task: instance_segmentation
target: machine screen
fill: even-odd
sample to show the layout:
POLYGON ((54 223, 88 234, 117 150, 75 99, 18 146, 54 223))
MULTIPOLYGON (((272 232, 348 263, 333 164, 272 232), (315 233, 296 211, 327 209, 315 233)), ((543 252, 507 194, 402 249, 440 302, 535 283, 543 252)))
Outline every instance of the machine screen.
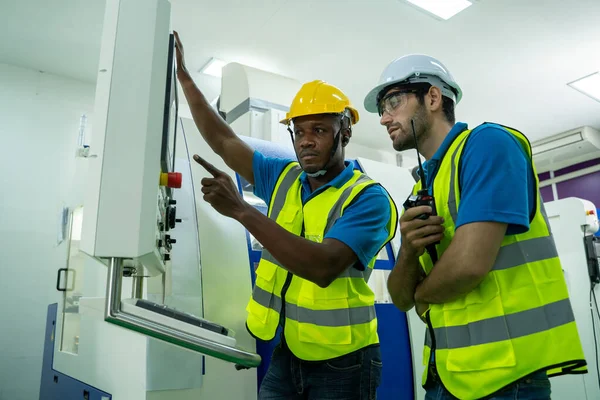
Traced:
POLYGON ((164 107, 163 130, 161 153, 161 169, 163 173, 174 172, 175 147, 178 113, 178 103, 175 70, 175 56, 174 37, 172 33, 169 39, 168 60, 168 64, 166 80, 165 103, 164 107))

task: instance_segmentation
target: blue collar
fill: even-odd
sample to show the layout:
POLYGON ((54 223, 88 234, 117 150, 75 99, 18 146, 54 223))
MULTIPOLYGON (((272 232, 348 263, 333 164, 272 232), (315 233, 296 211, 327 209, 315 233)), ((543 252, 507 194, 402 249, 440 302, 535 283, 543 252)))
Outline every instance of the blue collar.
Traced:
POLYGON ((443 157, 450 146, 456 137, 465 130, 468 129, 468 124, 461 122, 457 122, 446 136, 444 140, 440 146, 431 159, 432 160, 440 161, 443 157))
POLYGON ((468 124, 461 122, 457 122, 452 128, 449 132, 444 139, 442 143, 435 153, 431 159, 427 160, 423 163, 423 168, 426 176, 427 186, 429 188, 431 188, 436 171, 439 164, 441 160, 444 156, 451 145, 458 135, 468 128, 468 124))
POLYGON ((305 172, 301 172, 300 179, 303 190, 302 197, 304 202, 313 197, 322 191, 330 187, 340 188, 353 177, 354 173, 355 166, 352 161, 345 161, 346 168, 332 180, 316 190, 312 192, 308 178, 305 172))

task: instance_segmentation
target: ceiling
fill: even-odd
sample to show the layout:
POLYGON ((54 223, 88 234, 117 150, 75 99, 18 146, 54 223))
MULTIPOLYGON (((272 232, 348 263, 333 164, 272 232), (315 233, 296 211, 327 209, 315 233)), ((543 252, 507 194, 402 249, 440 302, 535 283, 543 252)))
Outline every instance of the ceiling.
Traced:
MULTIPOLYGON (((372 147, 389 150, 390 142, 376 115, 366 113, 362 105, 363 99, 390 60, 408 53, 425 53, 438 58, 448 67, 463 89, 464 96, 456 111, 458 120, 474 125, 484 121, 494 121, 517 128, 534 140, 585 125, 600 129, 600 103, 570 88, 566 84, 600 69, 600 0, 480 0, 448 21, 437 20, 401 0, 252 0, 172 0, 172 26, 179 32, 184 43, 188 68, 196 72, 212 57, 238 62, 303 81, 322 79, 338 86, 346 92, 361 112, 361 120, 355 129, 354 141, 372 147)), ((105 0, 0 0, 0 62, 28 67, 89 82, 95 81, 105 0)), ((210 100, 219 95, 220 79, 198 74, 194 78, 210 100)))

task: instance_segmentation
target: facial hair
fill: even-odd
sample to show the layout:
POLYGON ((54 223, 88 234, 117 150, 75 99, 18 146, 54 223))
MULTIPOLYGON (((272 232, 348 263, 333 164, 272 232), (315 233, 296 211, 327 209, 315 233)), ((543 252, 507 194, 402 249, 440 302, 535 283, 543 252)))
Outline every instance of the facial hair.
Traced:
MULTIPOLYGON (((412 118, 418 143, 421 143, 428 137, 431 124, 428 117, 427 112, 424 105, 420 104, 414 114, 412 118)), ((400 133, 392 145, 396 151, 404 151, 412 149, 415 149, 415 140, 410 119, 404 124, 400 124, 400 133)))

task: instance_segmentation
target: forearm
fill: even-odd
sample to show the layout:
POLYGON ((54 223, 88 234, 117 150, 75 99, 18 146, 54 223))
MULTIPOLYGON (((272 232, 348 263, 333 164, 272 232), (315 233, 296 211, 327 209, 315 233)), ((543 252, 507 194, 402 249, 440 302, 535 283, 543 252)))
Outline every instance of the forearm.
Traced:
POLYGON ((406 256, 405 252, 401 251, 399 255, 398 260, 388 279, 387 286, 393 302, 399 309, 405 312, 409 311, 415 304, 415 290, 418 283, 423 277, 423 272, 418 258, 406 256))
POLYGON ((453 258, 452 251, 446 251, 427 277, 417 286, 415 293, 415 301, 430 304, 440 304, 453 301, 462 296, 466 295, 478 286, 484 278, 483 274, 474 273, 472 269, 465 267, 465 263, 459 261, 463 258, 457 255, 453 258))
POLYGON ((179 71, 179 78, 183 92, 186 98, 194 121, 198 129, 203 137, 215 153, 223 157, 224 147, 225 140, 234 138, 238 139, 236 135, 230 127, 212 107, 203 94, 198 88, 188 73, 184 71, 179 71))
POLYGON ((280 226, 274 221, 266 217, 253 207, 249 207, 237 219, 271 254, 285 269, 298 276, 323 287, 328 286, 331 280, 331 267, 336 261, 334 256, 330 255, 321 244, 313 242, 289 232, 280 226))

